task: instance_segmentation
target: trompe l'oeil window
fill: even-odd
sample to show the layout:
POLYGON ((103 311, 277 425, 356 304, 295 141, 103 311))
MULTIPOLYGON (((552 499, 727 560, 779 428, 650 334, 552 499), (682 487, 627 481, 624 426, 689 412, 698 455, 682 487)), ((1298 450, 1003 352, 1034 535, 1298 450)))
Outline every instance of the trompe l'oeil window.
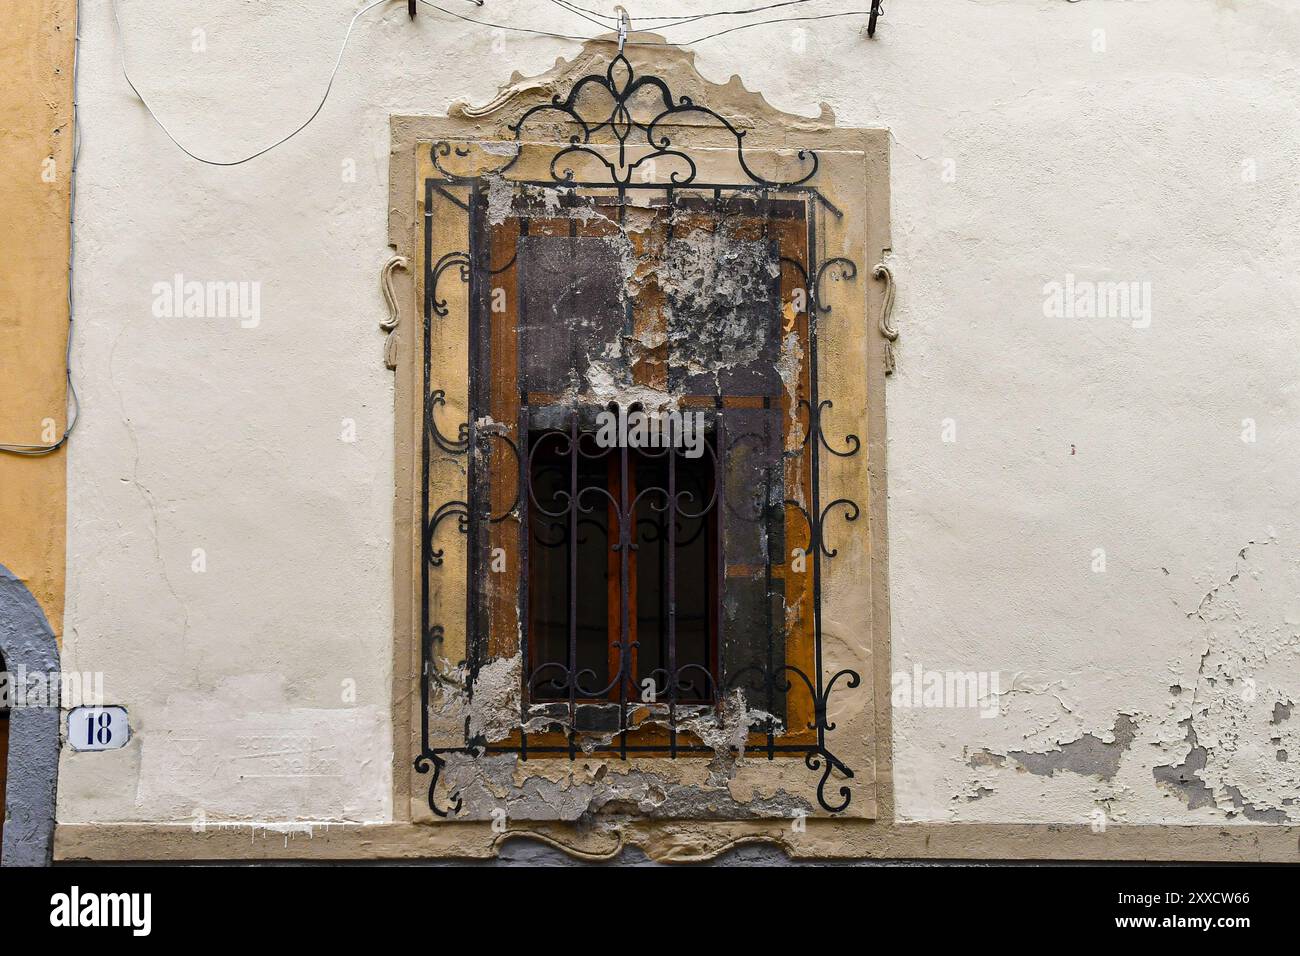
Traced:
POLYGON ((423 329, 414 372, 423 394, 418 455, 420 681, 418 774, 428 774, 429 808, 436 817, 482 817, 488 793, 509 793, 528 772, 566 774, 559 762, 724 757, 732 773, 756 774, 756 792, 784 792, 786 775, 816 773, 809 808, 841 813, 850 805, 853 770, 831 747, 833 698, 860 697, 846 714, 863 713, 862 660, 842 638, 829 655, 825 635, 848 619, 870 627, 865 581, 863 406, 826 397, 849 385, 861 391, 864 344, 857 253, 841 196, 817 185, 828 168, 858 210, 863 152, 750 147, 739 129, 616 56, 605 72, 575 79, 568 95, 521 108, 504 138, 434 138, 417 143, 417 177, 421 192, 423 329), (770 780, 737 764, 741 755, 768 763, 770 780))

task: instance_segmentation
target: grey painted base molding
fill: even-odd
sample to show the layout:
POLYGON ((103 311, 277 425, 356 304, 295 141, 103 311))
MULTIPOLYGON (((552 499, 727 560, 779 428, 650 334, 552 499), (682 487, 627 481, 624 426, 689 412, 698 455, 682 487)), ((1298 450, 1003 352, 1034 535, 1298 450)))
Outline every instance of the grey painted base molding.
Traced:
MULTIPOLYGON (((0 848, 0 866, 48 866, 52 859, 56 786, 60 740, 60 711, 57 707, 16 707, 11 711, 3 844, 0 848)), ((10 571, 0 564, 0 656, 9 672, 53 674, 61 670, 57 645, 47 619, 30 590, 10 571)))

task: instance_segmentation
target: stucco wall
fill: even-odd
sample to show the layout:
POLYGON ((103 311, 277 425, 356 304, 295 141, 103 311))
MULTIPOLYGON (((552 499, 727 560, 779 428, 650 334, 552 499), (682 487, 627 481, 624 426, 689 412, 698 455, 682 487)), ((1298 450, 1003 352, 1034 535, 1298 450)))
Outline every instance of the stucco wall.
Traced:
MULTIPOLYGON (((716 81, 735 73, 780 108, 813 116, 825 101, 843 125, 891 129, 894 256, 901 340, 888 398, 893 670, 996 672, 998 708, 897 708, 894 717, 894 783, 900 820, 1090 823, 1249 822, 1293 817, 1300 753, 1288 702, 1300 698, 1296 418, 1297 88, 1300 18, 1292 2, 893 0, 874 43, 840 21, 766 27, 699 44, 697 66, 716 81), (1052 318, 1044 314, 1045 283, 1149 282, 1151 318, 1052 318)), ((381 360, 389 114, 442 114, 453 101, 487 101, 512 72, 539 74, 577 43, 492 33, 424 11, 413 25, 399 3, 360 22, 329 102, 313 126, 277 151, 234 169, 199 166, 170 144, 123 83, 108 4, 85 4, 76 288, 81 306, 75 364, 86 405, 69 466, 67 669, 104 672, 108 700, 129 707, 136 736, 121 752, 63 756, 60 821, 390 820, 392 381, 381 360), (156 317, 153 285, 184 279, 261 283, 258 320, 156 317)), ((171 0, 121 10, 131 70, 169 128, 193 151, 222 161, 250 153, 298 125, 314 108, 353 5, 295 6, 171 0)), ((552 4, 490 4, 481 12, 525 25, 556 25, 552 4)))
MULTIPOLYGON (((67 336, 68 208, 72 161, 72 64, 74 40, 74 0, 33 0, 7 9, 5 28, 0 35, 0 62, 5 63, 5 82, 0 85, 0 162, 0 210, 4 210, 4 228, 0 232, 0 444, 49 445, 62 436, 65 425, 65 356, 67 336)), ((62 627, 65 563, 65 452, 59 451, 40 458, 0 452, 0 563, 9 567, 35 595, 57 636, 62 627)))

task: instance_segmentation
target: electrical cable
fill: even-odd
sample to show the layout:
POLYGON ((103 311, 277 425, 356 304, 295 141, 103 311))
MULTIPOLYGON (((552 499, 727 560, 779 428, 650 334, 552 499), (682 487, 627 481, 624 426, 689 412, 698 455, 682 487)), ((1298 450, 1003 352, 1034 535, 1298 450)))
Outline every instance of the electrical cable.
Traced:
MULTIPOLYGON (((629 18, 630 23, 654 23, 652 29, 663 30, 715 17, 743 15, 810 2, 812 0, 780 0, 780 1, 746 9, 717 11, 688 16, 670 17, 666 16, 629 18)), ((601 26, 606 24, 592 17, 605 17, 612 25, 610 29, 617 29, 618 18, 600 13, 567 0, 549 0, 565 9, 601 26)), ((803 19, 820 19, 816 17, 792 17, 771 19, 741 26, 684 42, 686 44, 698 42, 741 29, 773 23, 788 22, 803 19)), ((820 18, 830 18, 842 16, 869 15, 869 11, 864 13, 851 11, 826 15, 820 18)), ((658 45, 654 44, 643 44, 629 41, 630 45, 658 45)))
MULTIPOLYGON (((35 457, 49 454, 64 446, 80 418, 80 403, 72 377, 71 356, 73 341, 74 307, 72 272, 75 256, 75 227, 76 167, 81 140, 77 100, 77 81, 81 20, 78 0, 73 69, 73 159, 70 173, 68 291, 68 333, 65 358, 66 403, 70 408, 67 425, 61 437, 51 444, 0 443, 0 452, 35 457)), ((123 78, 154 121, 173 144, 190 158, 206 165, 229 167, 241 165, 262 156, 293 138, 313 122, 326 105, 357 21, 371 9, 396 0, 373 0, 354 14, 349 22, 320 100, 306 120, 282 138, 244 157, 233 160, 213 160, 198 155, 182 144, 159 118, 131 77, 127 64, 126 47, 116 0, 110 0, 115 33, 119 46, 123 78)), ((823 20, 870 15, 870 11, 845 11, 830 14, 774 18, 738 25, 674 44, 628 40, 626 45, 643 47, 693 44, 750 28, 780 23, 823 20)), ((585 42, 595 38, 496 23, 457 13, 428 0, 417 0, 420 4, 461 21, 500 30, 557 39, 585 42)), ((665 29, 720 16, 734 16, 805 3, 809 0, 781 0, 775 3, 739 10, 716 11, 675 19, 671 17, 638 17, 632 22, 663 22, 655 29, 665 29)), ((602 28, 606 26, 603 18, 617 24, 619 19, 565 0, 550 0, 556 5, 602 28)), ((479 0, 466 0, 480 6, 479 0)))
MULTIPOLYGON (((717 11, 693 15, 658 16, 652 17, 636 17, 630 18, 633 22, 658 23, 653 29, 664 29, 674 26, 720 16, 736 16, 805 3, 812 0, 780 0, 780 1, 746 9, 717 11)), ((617 16, 605 14, 566 0, 553 0, 577 11, 605 19, 617 25, 617 16)))
POLYGON ((128 85, 144 105, 146 110, 169 139, 188 156, 204 164, 225 167, 241 165, 264 154, 290 140, 314 121, 326 104, 353 30, 358 19, 370 10, 393 0, 373 0, 354 15, 349 23, 320 101, 307 119, 295 129, 277 141, 241 159, 226 161, 211 160, 197 155, 179 142, 157 115, 131 78, 127 67, 126 48, 118 14, 117 0, 110 0, 115 28, 121 54, 122 74, 128 85))
POLYGON ((65 414, 67 422, 61 438, 50 444, 0 443, 0 452, 27 457, 39 457, 51 454, 63 446, 72 434, 80 417, 80 402, 76 391, 71 369, 74 323, 74 306, 72 272, 75 253, 75 231, 76 169, 81 143, 77 96, 80 35, 81 20, 78 0, 72 69, 72 160, 69 172, 69 204, 68 227, 69 243, 67 301, 68 315, 67 338, 65 348, 65 414))
MULTIPOLYGON (((854 10, 814 16, 774 18, 740 25, 688 40, 668 42, 627 41, 625 46, 658 47, 689 45, 738 31, 768 25, 789 22, 832 19, 847 17, 870 17, 870 10, 854 10)), ((428 0, 417 0, 418 3, 460 20, 492 28, 553 38, 586 42, 596 38, 557 33, 485 21, 447 10, 428 0)), ((706 15, 681 21, 692 22, 696 19, 703 19, 706 15)), ((804 1, 800 0, 786 0, 786 3, 804 1)), ((632 18, 634 22, 643 18, 632 18)))
MULTIPOLYGON (((349 23, 321 99, 306 120, 282 138, 246 156, 233 160, 213 160, 198 155, 180 143, 156 114, 129 74, 124 39, 118 15, 117 0, 110 0, 113 12, 115 29, 121 51, 122 73, 128 85, 141 101, 147 111, 167 137, 190 158, 207 165, 226 167, 241 165, 265 154, 291 139, 311 124, 324 108, 339 70, 350 38, 357 22, 363 15, 376 7, 397 0, 374 0, 356 12, 349 23)), ((489 28, 571 41, 586 42, 595 38, 496 23, 454 12, 428 0, 417 0, 420 4, 453 18, 489 28)), ((847 11, 814 16, 776 18, 739 25, 681 42, 688 45, 742 30, 777 23, 831 19, 854 16, 870 16, 869 11, 847 11)), ((688 22, 716 15, 730 15, 754 11, 725 11, 715 14, 703 14, 681 22, 688 22)), ((626 45, 649 47, 681 44, 655 43, 629 40, 626 45)), ((783 6, 807 0, 785 0, 771 6, 783 6)), ((565 9, 565 4, 552 0, 565 9)))
POLYGON ((568 4, 565 0, 548 0, 553 4, 570 13, 575 15, 604 29, 610 29, 609 25, 605 22, 595 17, 600 15, 589 15, 592 11, 585 11, 575 5, 568 4))
MULTIPOLYGON (((847 11, 818 15, 776 18, 750 23, 742 24, 701 36, 685 41, 681 41, 681 45, 690 45, 750 28, 773 24, 826 20, 850 17, 870 17, 871 13, 868 9, 864 11, 847 11)), ((649 46, 660 46, 669 44, 635 44, 649 46)))

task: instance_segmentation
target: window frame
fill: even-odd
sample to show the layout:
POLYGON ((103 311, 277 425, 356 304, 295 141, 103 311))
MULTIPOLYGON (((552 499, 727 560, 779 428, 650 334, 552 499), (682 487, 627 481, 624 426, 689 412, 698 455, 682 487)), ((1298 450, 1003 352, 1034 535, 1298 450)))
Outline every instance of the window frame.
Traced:
MULTIPOLYGON (((777 482, 795 481, 795 498, 771 513, 756 514, 753 524, 778 543, 800 539, 799 521, 808 521, 799 503, 806 502, 816 448, 808 440, 805 416, 793 413, 815 393, 809 349, 811 320, 805 295, 807 249, 810 195, 800 192, 793 199, 780 192, 755 199, 742 184, 676 191, 651 183, 640 187, 644 199, 635 208, 642 216, 636 232, 640 241, 659 230, 658 253, 667 254, 669 237, 721 233, 723 228, 770 244, 773 267, 780 261, 779 275, 770 276, 771 344, 780 353, 782 336, 793 333, 796 342, 793 386, 770 382, 768 395, 715 382, 715 392, 672 389, 672 355, 669 349, 648 374, 634 361, 626 369, 630 382, 672 392, 684 412, 708 409, 714 439, 709 447, 714 464, 728 474, 726 507, 720 498, 713 504, 718 523, 711 530, 714 543, 735 537, 736 487, 728 470, 744 459, 717 447, 718 421, 736 415, 765 416, 778 425, 771 451, 781 456, 768 467, 780 468, 777 482)), ((518 479, 509 478, 511 459, 518 461, 525 418, 540 410, 568 409, 574 399, 554 391, 559 385, 549 381, 539 393, 526 384, 524 329, 533 329, 534 321, 525 319, 524 243, 537 239, 580 239, 608 237, 610 218, 626 211, 612 203, 611 187, 599 182, 559 194, 569 214, 549 213, 528 202, 528 190, 545 186, 544 181, 518 183, 510 208, 493 196, 498 221, 488 227, 480 210, 487 185, 477 181, 471 190, 469 267, 485 280, 469 295, 471 314, 470 389, 476 409, 470 417, 486 416, 499 423, 520 422, 509 444, 513 456, 494 446, 489 463, 476 456, 468 464, 478 486, 490 482, 485 473, 504 474, 505 497, 490 489, 493 513, 486 539, 474 544, 471 593, 510 589, 509 577, 485 572, 486 555, 516 548, 507 510, 530 511, 530 498, 519 494, 525 468, 521 460, 518 479), (607 214, 590 229, 578 211, 596 207, 607 214)), ((766 632, 737 636, 735 627, 725 626, 721 601, 711 618, 710 703, 721 707, 723 698, 743 686, 768 717, 748 735, 747 747, 775 751, 811 745, 813 736, 802 731, 816 716, 803 688, 771 670, 788 664, 806 674, 814 670, 812 629, 815 609, 809 558, 799 576, 788 572, 788 562, 769 553, 766 565, 742 566, 714 555, 715 594, 728 590, 730 580, 765 573, 768 582, 759 598, 769 604, 774 581, 789 598, 788 585, 800 583, 793 606, 798 617, 784 626, 778 648, 760 652, 763 642, 773 642, 770 606, 766 632), (727 646, 740 655, 740 667, 723 667, 734 663, 735 653, 724 654, 720 638, 724 630, 732 637, 727 646), (755 675, 755 661, 765 656, 768 674, 755 675), (746 662, 744 645, 750 645, 752 659, 746 662), (738 669, 743 685, 731 679, 738 669)), ((645 726, 629 731, 627 702, 637 702, 638 686, 615 672, 596 684, 615 681, 610 696, 620 704, 612 723, 619 731, 619 745, 599 744, 596 751, 637 752, 668 756, 711 754, 708 745, 680 743, 678 697, 674 686, 640 717, 645 726), (666 723, 667 733, 656 733, 650 720, 666 723)), ((479 655, 493 656, 510 652, 497 632, 512 640, 518 631, 525 649, 525 676, 521 723, 534 723, 531 618, 522 606, 514 618, 502 614, 501 603, 494 594, 486 621, 477 616, 472 627, 488 633, 487 641, 471 641, 479 655)), ((623 340, 648 331, 668 335, 664 295, 650 280, 626 303, 623 340)), ((486 749, 490 751, 576 752, 575 742, 551 731, 534 737, 524 731, 486 749)), ((612 658, 618 662, 626 652, 632 670, 637 652, 638 626, 629 609, 629 635, 621 634, 621 605, 610 601, 612 658)), ((601 718, 576 713, 579 706, 593 709, 602 698, 587 697, 570 683, 566 727, 591 730, 601 726, 601 718)), ((539 556, 531 544, 521 550, 530 588, 539 556)), ((629 554, 629 602, 635 591, 635 551, 629 554)), ((661 268, 649 252, 641 262, 655 275, 661 268)), ((528 589, 517 587, 521 605, 529 601, 528 589)), ((588 399, 580 403, 591 412, 599 405, 588 399)), ((746 435, 735 435, 726 444, 746 441, 746 435)), ((610 488, 611 498, 622 500, 620 491, 610 488)), ((614 553, 612 574, 621 573, 614 553)), ((426 252, 426 270, 436 268, 426 252)), ((470 533, 474 535, 475 519, 469 516, 470 533)))
MULTIPOLYGON (((759 101, 746 119, 746 133, 766 132, 767 138, 751 137, 755 148, 793 151, 788 139, 797 138, 801 146, 842 154, 836 178, 861 180, 851 210, 862 217, 851 257, 860 270, 855 288, 838 288, 824 302, 852 319, 866 363, 849 363, 834 376, 841 384, 858 376, 842 400, 850 406, 860 394, 865 410, 853 419, 863 424, 865 461, 859 490, 869 544, 860 553, 866 562, 851 576, 857 603, 865 609, 858 622, 831 622, 834 656, 854 663, 862 674, 857 705, 846 710, 822 697, 818 707, 818 721, 828 726, 852 717, 855 770, 846 778, 848 767, 823 745, 805 753, 802 762, 813 773, 821 812, 838 813, 846 780, 854 786, 852 816, 875 816, 877 801, 877 767, 888 764, 888 709, 880 707, 882 670, 869 665, 888 645, 888 608, 885 588, 883 342, 863 332, 873 328, 866 315, 881 304, 882 289, 866 279, 871 262, 888 249, 888 144, 885 130, 841 130, 829 124, 804 124, 793 137, 781 116, 759 101), (866 633, 848 633, 865 621, 866 633)), ((395 533, 402 544, 394 564, 399 601, 395 610, 398 657, 406 666, 395 669, 395 696, 409 700, 424 663, 419 652, 431 635, 421 633, 417 611, 419 534, 410 533, 421 490, 411 478, 424 416, 417 399, 420 378, 418 313, 400 329, 398 342, 408 361, 398 364, 399 409, 409 430, 399 438, 398 465, 399 505, 395 517, 395 533)), ((536 96, 524 96, 487 129, 480 112, 441 119, 394 117, 393 201, 389 228, 398 254, 417 263, 422 253, 421 235, 430 229, 428 209, 409 210, 412 183, 419 191, 429 162, 423 154, 437 143, 461 140, 462 144, 510 139, 508 123, 531 103, 546 100, 548 90, 539 86, 536 96)), ((415 744, 395 753, 395 776, 408 778, 395 789, 409 800, 412 819, 433 820, 463 818, 450 782, 434 797, 442 764, 432 761, 418 737, 426 708, 418 705, 412 722, 410 712, 399 705, 394 728, 416 728, 415 744), (423 809, 424 785, 428 785, 430 817, 423 809)), ((726 137, 685 124, 673 134, 712 148, 726 147, 726 137)), ((408 300, 420 303, 427 291, 419 268, 402 284, 408 300)), ((678 72, 704 90, 725 90, 711 85, 681 68, 678 72)), ((454 309, 457 283, 452 282, 446 302, 454 309)), ((565 140, 552 134, 536 142, 559 144, 565 140)), ((557 68, 567 81, 580 70, 557 68)), ((450 593, 451 608, 466 597, 450 593)), ((456 410, 443 396, 444 412, 456 410)), ((460 764, 449 751, 443 759, 460 764)), ((827 681, 841 672, 823 674, 827 681)))

